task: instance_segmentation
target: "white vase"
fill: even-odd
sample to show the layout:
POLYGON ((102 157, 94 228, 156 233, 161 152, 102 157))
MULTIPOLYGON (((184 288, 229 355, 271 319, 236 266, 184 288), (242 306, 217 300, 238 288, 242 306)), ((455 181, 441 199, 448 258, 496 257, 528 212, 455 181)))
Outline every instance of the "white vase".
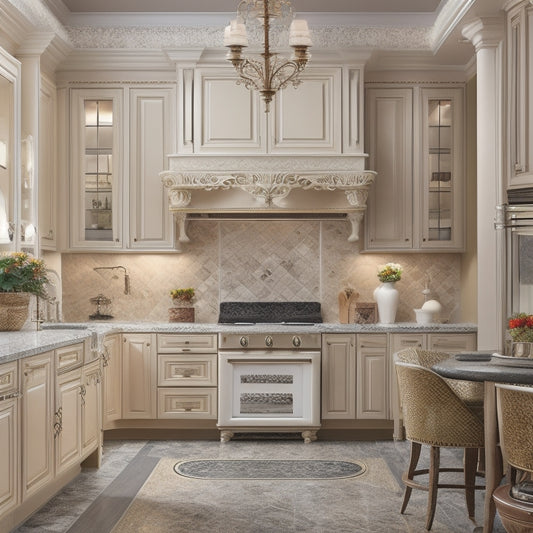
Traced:
POLYGON ((383 283, 375 289, 373 295, 374 299, 377 303, 379 319, 379 323, 384 324, 394 324, 399 302, 399 295, 398 291, 395 287, 395 282, 386 282, 383 283))

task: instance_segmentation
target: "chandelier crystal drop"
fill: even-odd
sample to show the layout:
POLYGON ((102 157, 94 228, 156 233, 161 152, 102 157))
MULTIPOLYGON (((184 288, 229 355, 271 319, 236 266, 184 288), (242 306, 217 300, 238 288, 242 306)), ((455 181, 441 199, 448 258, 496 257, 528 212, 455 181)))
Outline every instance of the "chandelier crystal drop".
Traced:
POLYGON ((231 21, 225 29, 224 36, 224 46, 229 48, 227 59, 232 63, 240 78, 237 83, 242 83, 246 88, 258 90, 265 102, 265 112, 269 112, 271 102, 277 91, 286 87, 291 84, 296 88, 301 82, 299 76, 311 57, 307 50, 312 44, 309 29, 306 21, 302 19, 293 19, 294 14, 289 0, 241 0, 237 10, 237 18, 231 21), (293 55, 289 61, 271 50, 271 31, 276 27, 283 29, 289 27, 289 44, 293 50, 293 55), (263 51, 258 58, 247 58, 242 56, 243 48, 248 46, 247 24, 250 27, 254 25, 259 26, 263 36, 263 51))

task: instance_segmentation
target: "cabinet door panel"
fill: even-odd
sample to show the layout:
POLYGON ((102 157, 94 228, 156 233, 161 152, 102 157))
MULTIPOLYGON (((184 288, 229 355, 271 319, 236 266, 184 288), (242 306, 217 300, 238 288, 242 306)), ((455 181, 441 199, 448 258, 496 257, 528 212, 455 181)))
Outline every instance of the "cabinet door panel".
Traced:
POLYGON ((122 418, 122 353, 121 336, 117 334, 115 335, 106 336, 104 343, 103 372, 103 380, 104 385, 103 400, 104 407, 103 412, 103 421, 104 429, 108 429, 108 423, 122 418))
POLYGON ((123 419, 151 419, 156 418, 156 379, 157 365, 155 348, 155 335, 145 334, 129 334, 123 336, 123 419))
POLYGON ((131 194, 130 209, 130 248, 142 248, 171 249, 174 243, 173 234, 173 219, 168 207, 168 194, 158 174, 167 168, 166 155, 175 152, 175 115, 175 88, 130 89, 130 190, 131 194))
POLYGON ((59 376, 57 377, 56 397, 56 412, 59 413, 58 417, 60 425, 60 430, 56 432, 55 444, 56 456, 56 474, 58 474, 79 460, 81 449, 81 410, 82 370, 78 369, 59 376))
POLYGON ((445 352, 452 354, 467 351, 472 351, 476 349, 477 342, 476 334, 428 334, 428 345, 430 350, 445 352))
POLYGON ((19 440, 20 430, 18 418, 18 399, 12 399, 0 402, 0 449, 2 452, 0 455, 0 517, 12 508, 18 503, 18 492, 20 471, 19 448, 19 440))
POLYGON ((82 386, 83 384, 82 413, 82 419, 81 423, 82 435, 81 445, 82 451, 82 457, 86 456, 97 448, 100 442, 101 398, 101 375, 100 362, 97 361, 85 367, 83 373, 82 386))
POLYGON ((273 137, 270 149, 271 153, 290 152, 335 152, 340 153, 341 149, 340 141, 341 121, 341 73, 340 69, 316 69, 307 71, 301 76, 302 82, 296 90, 291 86, 282 90, 276 95, 273 107, 275 112, 271 114, 273 137))
POLYGON ((357 335, 357 419, 388 419, 388 374, 387 351, 387 335, 357 335))
POLYGON ((322 365, 322 419, 355 419, 355 393, 356 371, 355 335, 330 334, 323 336, 322 365))
POLYGON ((264 140, 264 122, 261 118, 262 111, 259 105, 259 100, 257 92, 248 90, 241 84, 237 85, 237 75, 230 69, 198 69, 195 74, 195 104, 194 142, 196 153, 232 152, 261 153, 265 151, 263 144, 264 140))
POLYGON ((413 98, 411 89, 368 89, 366 99, 366 134, 369 156, 368 167, 376 171, 378 176, 370 190, 367 211, 365 215, 365 248, 369 250, 378 249, 412 249, 413 172, 412 147, 413 126, 412 122, 413 98))
POLYGON ((22 384, 22 469, 23 473, 22 484, 22 496, 24 500, 53 478, 54 472, 54 444, 52 428, 53 424, 53 386, 52 373, 54 352, 48 352, 24 359, 21 364, 22 384))

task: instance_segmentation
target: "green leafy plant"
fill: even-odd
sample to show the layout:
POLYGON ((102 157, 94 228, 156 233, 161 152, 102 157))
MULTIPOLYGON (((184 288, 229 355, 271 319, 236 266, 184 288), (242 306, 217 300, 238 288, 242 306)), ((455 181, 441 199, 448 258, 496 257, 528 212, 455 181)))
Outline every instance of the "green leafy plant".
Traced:
POLYGON ((170 294, 173 300, 174 299, 188 301, 192 300, 195 294, 195 289, 193 288, 178 288, 170 290, 170 294))
POLYGON ((0 292, 27 292, 42 297, 46 297, 46 285, 49 281, 46 268, 43 260, 32 258, 27 254, 22 252, 11 252, 0 256, 0 292))

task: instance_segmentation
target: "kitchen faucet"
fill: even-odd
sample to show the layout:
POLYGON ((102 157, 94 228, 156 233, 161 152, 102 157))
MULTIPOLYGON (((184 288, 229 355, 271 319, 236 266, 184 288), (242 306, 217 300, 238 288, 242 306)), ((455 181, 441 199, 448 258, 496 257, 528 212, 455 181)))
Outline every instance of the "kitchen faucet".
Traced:
MULTIPOLYGON (((124 294, 128 295, 129 293, 130 295, 130 277, 128 273, 126 268, 124 266, 118 265, 120 266, 98 267, 94 267, 93 269, 94 271, 105 270, 115 270, 119 269, 123 270, 124 274, 124 294)), ((117 275, 113 276, 114 279, 118 279, 117 275)))

